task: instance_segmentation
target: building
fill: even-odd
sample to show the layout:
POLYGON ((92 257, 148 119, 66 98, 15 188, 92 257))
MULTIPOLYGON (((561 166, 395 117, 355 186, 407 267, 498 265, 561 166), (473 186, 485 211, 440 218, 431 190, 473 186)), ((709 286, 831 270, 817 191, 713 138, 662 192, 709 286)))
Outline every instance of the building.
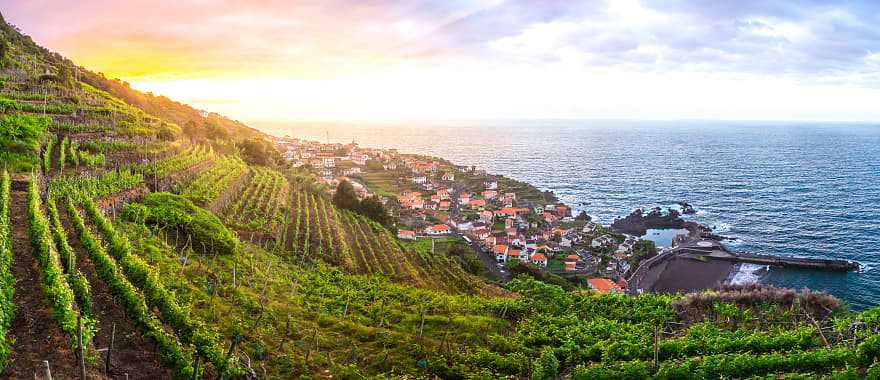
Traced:
POLYGON ((473 199, 469 201, 469 206, 474 209, 481 209, 485 208, 486 204, 486 201, 482 199, 473 199))
POLYGON ((452 232, 450 226, 443 224, 437 224, 427 228, 425 231, 427 235, 434 236, 448 235, 452 232))
POLYGON ((508 255, 508 260, 512 260, 511 261, 515 260, 522 261, 525 256, 522 252, 521 250, 514 249, 510 249, 508 255))
POLYGON ((547 265, 547 260, 546 256, 542 253, 533 253, 530 262, 539 267, 546 267, 547 265))
POLYGON ((590 287, 595 291, 601 294, 610 293, 622 293, 623 289, 617 284, 609 279, 603 278, 589 278, 587 281, 590 287))
POLYGON ((598 248, 610 246, 614 244, 615 243, 615 239, 609 235, 603 235, 601 236, 596 238, 592 240, 591 245, 592 248, 598 248))
POLYGON ((569 255, 565 258, 564 263, 564 267, 565 271, 569 272, 574 271, 576 270, 576 266, 579 259, 580 258, 576 255, 569 255))
POLYGON ((451 207, 451 203, 448 201, 440 201, 438 205, 438 210, 441 211, 449 211, 451 207))
POLYGON ((422 175, 423 176, 414 176, 412 180, 414 183, 419 184, 423 184, 427 183, 427 177, 422 175))
POLYGON ((447 172, 442 175, 442 180, 445 181, 450 181, 450 182, 455 180, 455 176, 453 172, 447 172))
POLYGON ((496 244, 493 249, 497 262, 501 263, 505 263, 508 259, 509 247, 504 244, 496 244))
POLYGON ((399 230, 397 234, 398 239, 409 240, 416 240, 416 232, 411 230, 399 230))

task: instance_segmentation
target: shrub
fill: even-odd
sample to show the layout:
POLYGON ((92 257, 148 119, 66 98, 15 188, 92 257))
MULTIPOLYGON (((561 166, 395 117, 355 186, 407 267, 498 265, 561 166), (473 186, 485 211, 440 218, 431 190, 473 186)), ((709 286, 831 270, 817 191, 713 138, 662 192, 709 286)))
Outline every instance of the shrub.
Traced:
POLYGON ((145 198, 142 204, 127 204, 123 210, 123 219, 139 223, 151 224, 174 229, 185 235, 190 235, 195 251, 201 244, 221 254, 232 254, 238 244, 236 236, 222 224, 218 218, 208 211, 197 206, 187 199, 181 196, 169 193, 152 193, 145 198))

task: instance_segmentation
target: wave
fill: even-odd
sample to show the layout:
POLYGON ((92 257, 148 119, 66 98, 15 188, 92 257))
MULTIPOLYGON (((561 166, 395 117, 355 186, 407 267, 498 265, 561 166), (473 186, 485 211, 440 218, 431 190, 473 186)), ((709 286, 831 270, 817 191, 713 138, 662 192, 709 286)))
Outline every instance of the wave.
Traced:
POLYGON ((736 271, 732 276, 729 281, 732 284, 747 284, 760 282, 763 275, 767 273, 769 267, 765 265, 752 264, 748 263, 744 263, 739 265, 736 271))

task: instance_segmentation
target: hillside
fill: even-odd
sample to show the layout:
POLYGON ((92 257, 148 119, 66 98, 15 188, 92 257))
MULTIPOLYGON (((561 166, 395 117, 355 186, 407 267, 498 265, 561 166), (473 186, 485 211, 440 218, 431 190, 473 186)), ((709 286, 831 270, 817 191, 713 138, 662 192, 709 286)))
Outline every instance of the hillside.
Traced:
POLYGON ((115 80, 109 80, 39 46, 3 22, 0 80, 0 364, 4 378, 46 378, 47 363, 54 378, 77 378, 84 369, 89 378, 297 378, 576 378, 877 378, 880 374, 880 308, 854 314, 830 295, 754 286, 730 287, 691 295, 639 295, 599 294, 579 287, 569 291, 522 275, 502 286, 466 271, 454 257, 404 244, 386 227, 361 214, 339 208, 309 173, 246 149, 246 142, 266 139, 263 134, 219 115, 206 114, 167 99, 140 93, 115 80))

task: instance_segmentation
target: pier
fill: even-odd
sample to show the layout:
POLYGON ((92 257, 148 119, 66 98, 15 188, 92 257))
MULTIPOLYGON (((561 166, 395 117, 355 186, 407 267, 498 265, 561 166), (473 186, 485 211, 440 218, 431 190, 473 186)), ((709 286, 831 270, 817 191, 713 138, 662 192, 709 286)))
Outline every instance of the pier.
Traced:
POLYGON ((697 258, 723 260, 740 263, 747 263, 792 268, 834 271, 854 271, 859 269, 859 265, 856 261, 833 259, 811 258, 767 255, 744 253, 733 253, 728 251, 715 241, 707 240, 701 240, 694 242, 690 242, 675 248, 680 254, 697 258))

